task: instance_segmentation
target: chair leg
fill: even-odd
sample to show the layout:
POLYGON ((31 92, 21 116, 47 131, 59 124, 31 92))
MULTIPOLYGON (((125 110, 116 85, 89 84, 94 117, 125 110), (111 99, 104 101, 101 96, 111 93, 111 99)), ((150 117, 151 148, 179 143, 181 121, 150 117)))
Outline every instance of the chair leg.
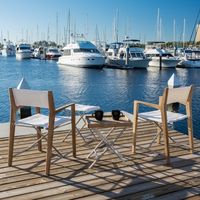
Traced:
POLYGON ((190 119, 189 118, 187 124, 188 122, 188 133, 189 141, 190 153, 193 153, 194 149, 193 136, 193 135, 192 120, 190 119))
POLYGON ((135 154, 136 152, 136 136, 137 132, 138 120, 138 105, 135 101, 134 103, 134 109, 133 124, 133 138, 132 153, 135 154))
POLYGON ((75 109, 75 105, 72 105, 72 106, 71 110, 72 108, 71 116, 72 130, 72 143, 73 157, 77 158, 76 157, 76 122, 75 109))
POLYGON ((41 128, 36 128, 37 134, 38 146, 38 150, 41 151, 42 151, 42 146, 41 133, 41 128))
POLYGON ((14 139, 15 135, 15 126, 14 122, 10 122, 10 128, 9 143, 9 149, 8 162, 8 166, 12 166, 13 154, 14 139))
POLYGON ((170 162, 170 158, 169 145, 169 137, 168 132, 167 119, 166 112, 161 111, 162 119, 162 124, 163 134, 165 149, 165 155, 167 164, 171 163, 170 162))
POLYGON ((46 161, 46 170, 45 168, 46 175, 49 175, 50 173, 50 169, 51 161, 52 153, 53 137, 53 129, 51 128, 49 128, 47 138, 47 146, 46 161))
POLYGON ((157 144, 161 144, 161 137, 162 129, 161 128, 157 126, 157 144))
POLYGON ((188 134, 189 140, 190 152, 193 153, 194 149, 193 136, 193 132, 192 117, 192 110, 191 105, 192 104, 188 103, 186 105, 186 112, 188 116, 187 122, 188 128, 188 134))

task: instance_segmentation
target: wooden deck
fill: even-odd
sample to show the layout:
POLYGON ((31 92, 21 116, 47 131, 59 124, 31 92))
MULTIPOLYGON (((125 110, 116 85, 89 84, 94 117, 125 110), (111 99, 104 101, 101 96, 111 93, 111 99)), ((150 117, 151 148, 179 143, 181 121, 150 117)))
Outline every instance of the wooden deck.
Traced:
MULTIPOLYGON (((156 130, 152 124, 146 123, 141 123, 139 127, 137 154, 132 156, 131 151, 131 138, 132 130, 130 127, 121 138, 117 142, 119 151, 129 160, 125 162, 120 161, 116 156, 109 152, 104 155, 100 161, 98 161, 92 169, 87 169, 91 162, 86 158, 95 142, 85 145, 80 137, 77 137, 77 159, 73 158, 71 152, 71 146, 70 142, 62 142, 65 132, 61 131, 55 133, 54 144, 61 152, 66 154, 66 158, 53 157, 51 168, 51 176, 48 177, 44 175, 45 153, 38 152, 36 147, 13 158, 13 167, 7 167, 8 138, 0 139, 0 199, 24 200, 31 199, 62 199, 66 200, 71 199, 85 199, 89 200, 110 199, 121 199, 125 200, 136 199, 140 199, 144 200, 151 199, 189 199, 193 200, 200 199, 200 141, 195 139, 195 150, 194 154, 190 154, 186 148, 181 145, 187 143, 187 136, 174 131, 170 131, 170 135, 180 143, 171 143, 170 147, 171 157, 171 165, 167 166, 163 157, 163 146, 155 144, 149 149, 147 145, 154 134, 156 130)), ((29 135, 27 136, 18 136, 16 140, 15 151, 16 152, 23 148, 33 141, 33 137, 29 135)), ((87 134, 89 131, 85 129, 83 134, 87 134)))

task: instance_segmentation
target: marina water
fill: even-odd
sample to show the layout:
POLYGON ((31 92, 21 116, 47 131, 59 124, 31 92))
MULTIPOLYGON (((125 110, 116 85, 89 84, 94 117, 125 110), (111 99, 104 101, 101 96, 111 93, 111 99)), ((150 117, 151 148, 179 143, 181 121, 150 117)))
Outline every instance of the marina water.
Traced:
MULTIPOLYGON (((72 102, 93 105, 99 105, 103 111, 107 112, 113 109, 118 109, 127 111, 131 113, 133 112, 133 100, 141 100, 154 103, 158 103, 158 97, 163 94, 163 89, 167 86, 167 82, 173 73, 178 79, 181 85, 194 85, 193 96, 193 103, 192 107, 193 111, 193 124, 195 137, 200 138, 200 124, 199 120, 200 112, 200 69, 194 68, 188 68, 164 69, 160 70, 157 68, 126 70, 103 68, 104 69, 95 69, 79 68, 60 66, 54 61, 36 60, 18 60, 14 57, 0 57, 0 123, 9 121, 9 105, 8 88, 17 86, 22 78, 25 77, 25 78, 32 89, 43 90, 53 90, 56 106, 72 102)), ((176 124, 175 128, 185 133, 187 132, 186 127, 186 120, 184 123, 176 124)), ((147 111, 147 107, 141 107, 140 111, 147 111)))

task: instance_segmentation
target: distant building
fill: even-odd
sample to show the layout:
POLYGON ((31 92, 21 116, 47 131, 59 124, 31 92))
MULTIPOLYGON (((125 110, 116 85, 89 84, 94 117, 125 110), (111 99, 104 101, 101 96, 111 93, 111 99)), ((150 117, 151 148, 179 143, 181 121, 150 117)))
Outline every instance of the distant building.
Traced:
POLYGON ((200 24, 198 24, 197 27, 196 31, 198 32, 196 32, 195 43, 200 42, 200 24))

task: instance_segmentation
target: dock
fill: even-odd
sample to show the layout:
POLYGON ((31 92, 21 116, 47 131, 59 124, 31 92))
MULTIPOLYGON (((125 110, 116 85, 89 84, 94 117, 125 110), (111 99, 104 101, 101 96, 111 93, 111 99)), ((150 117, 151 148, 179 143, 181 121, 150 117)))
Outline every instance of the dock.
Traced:
MULTIPOLYGON (((133 200, 142 199, 140 200, 157 199, 167 200, 170 199, 186 199, 195 200, 200 199, 200 140, 194 139, 195 152, 191 155, 188 150, 184 145, 188 142, 187 135, 181 133, 174 130, 170 130, 170 136, 177 141, 174 143, 170 142, 170 149, 171 161, 170 165, 166 165, 166 161, 164 157, 164 148, 163 144, 154 144, 150 149, 148 146, 156 131, 155 126, 148 122, 139 122, 139 129, 137 147, 137 153, 133 155, 131 151, 132 133, 132 128, 128 128, 121 137, 117 140, 116 147, 121 154, 126 158, 126 161, 122 161, 112 153, 108 152, 90 169, 88 168, 91 163, 87 156, 96 143, 96 141, 91 141, 86 144, 81 137, 77 136, 77 158, 72 158, 71 139, 70 135, 64 143, 62 140, 66 134, 65 130, 56 131, 54 137, 54 144, 65 157, 61 158, 54 153, 51 166, 51 174, 49 177, 44 174, 45 156, 45 141, 43 142, 44 152, 39 152, 36 147, 13 158, 13 167, 8 167, 7 163, 8 145, 8 137, 0 138, 0 199, 24 200, 33 199, 53 199, 58 200, 62 199, 67 200, 72 199, 103 200, 108 199, 133 200)), ((15 152, 19 151, 28 145, 33 141, 33 136, 29 134, 25 135, 17 135, 15 142, 15 152)), ((90 137, 88 128, 81 131, 90 137)), ((117 128, 114 133, 119 132, 117 128)))

